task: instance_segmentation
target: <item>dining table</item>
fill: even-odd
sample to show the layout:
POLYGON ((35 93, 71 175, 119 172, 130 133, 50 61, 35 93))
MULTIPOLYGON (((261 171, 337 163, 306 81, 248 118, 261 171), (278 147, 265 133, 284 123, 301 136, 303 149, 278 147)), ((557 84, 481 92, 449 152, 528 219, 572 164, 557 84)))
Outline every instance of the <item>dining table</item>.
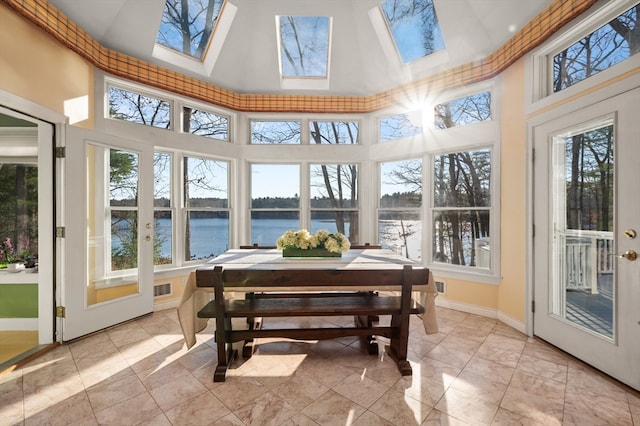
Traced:
MULTIPOLYGON (((189 274, 178 309, 178 316, 187 348, 194 346, 197 341, 196 335, 207 327, 208 318, 199 318, 197 313, 214 298, 213 288, 197 280, 197 270, 209 270, 221 265, 226 270, 230 269, 255 270, 259 269, 276 270, 344 270, 367 271, 385 269, 402 269, 404 265, 423 266, 418 263, 400 255, 389 249, 349 249, 339 257, 283 257, 281 250, 273 249, 249 248, 251 249, 231 249, 201 265, 189 274)), ((438 332, 435 304, 437 293, 432 273, 429 271, 427 282, 422 285, 413 285, 413 300, 424 307, 424 313, 419 315, 422 320, 425 332, 429 334, 438 332)), ((331 282, 327 282, 326 286, 315 286, 311 289, 304 286, 287 287, 277 283, 270 289, 264 286, 255 289, 247 286, 237 287, 225 287, 225 298, 244 298, 246 293, 254 291, 264 291, 268 290, 293 292, 320 291, 342 291, 343 287, 333 286, 331 282)), ((371 290, 364 281, 361 286, 349 287, 354 291, 366 291, 371 290)), ((398 291, 400 286, 389 286, 378 290, 398 291)))

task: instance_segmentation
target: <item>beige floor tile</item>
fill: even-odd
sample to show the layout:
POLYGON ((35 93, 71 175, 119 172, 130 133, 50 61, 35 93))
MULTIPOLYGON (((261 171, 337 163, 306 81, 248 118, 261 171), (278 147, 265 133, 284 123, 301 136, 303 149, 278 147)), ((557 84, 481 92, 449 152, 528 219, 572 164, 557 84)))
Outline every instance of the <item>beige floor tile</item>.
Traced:
POLYGON ((205 392, 189 400, 175 406, 165 412, 166 416, 171 423, 176 425, 185 424, 190 424, 207 425, 219 420, 232 413, 222 402, 209 392, 205 392))
POLYGON ((492 398, 484 398, 476 393, 468 393, 456 388, 450 388, 445 393, 438 403, 434 408, 450 416, 475 425, 490 425, 498 409, 498 405, 493 401, 488 400, 492 398))
POLYGON ((255 378, 240 376, 242 377, 227 377, 226 381, 213 388, 214 395, 219 399, 230 409, 234 411, 266 393, 269 389, 255 378))
POLYGON ((473 424, 471 424, 451 416, 436 409, 433 409, 425 420, 420 426, 469 426, 473 424))
POLYGON ((391 422, 385 419, 370 411, 366 411, 351 424, 354 426, 397 426, 391 422))
POLYGON ((38 405, 37 407, 27 406, 25 400, 25 425, 41 425, 45 424, 56 425, 64 425, 84 419, 92 416, 93 411, 90 403, 84 390, 83 390, 72 395, 69 391, 65 397, 58 397, 47 401, 46 405, 38 405))
POLYGON ((277 395, 270 392, 259 397, 234 411, 237 417, 246 425, 281 425, 295 415, 298 411, 284 399, 277 395))
POLYGON ((561 383, 534 375, 518 370, 516 370, 509 386, 501 403, 501 407, 514 413, 541 423, 551 425, 562 425, 565 391, 565 385, 561 383))
POLYGON ((322 425, 347 425, 351 423, 366 411, 364 407, 360 406, 349 399, 333 391, 329 390, 301 411, 304 414, 312 420, 322 425))
POLYGON ((544 426, 544 424, 536 421, 532 419, 514 413, 504 409, 500 408, 497 412, 492 423, 492 426, 512 426, 516 425, 525 426, 544 426))
MULTIPOLYGON (((197 337, 198 343, 187 351, 180 334, 175 310, 162 311, 58 347, 17 370, 0 376, 0 425, 62 424, 87 426, 102 424, 180 425, 193 424, 232 425, 267 424, 312 426, 323 425, 508 425, 640 425, 640 392, 635 392, 536 338, 531 338, 493 319, 438 307, 440 333, 426 335, 419 320, 412 318, 408 355, 413 371, 412 376, 401 376, 395 364, 383 350, 389 339, 379 338, 379 356, 368 355, 356 337, 315 342, 281 339, 261 339, 252 358, 235 360, 229 368, 226 381, 218 383, 212 380, 217 360, 213 321, 197 337)), ((296 320, 278 319, 269 325, 290 325, 296 320)), ((310 318, 308 324, 328 323, 324 318, 310 318)), ((345 324, 350 318, 337 318, 332 324, 345 324)))
POLYGON ((477 356, 505 365, 511 367, 516 367, 526 342, 508 337, 497 335, 489 335, 478 349, 477 356))
POLYGON ((96 411, 95 413, 98 423, 103 424, 140 424, 163 414, 160 408, 148 392, 139 395, 112 406, 103 410, 96 411))
POLYGON ((199 382, 196 378, 189 374, 158 387, 152 388, 149 392, 161 409, 166 411, 178 405, 186 402, 198 396, 209 392, 206 387, 199 382))
POLYGON ((401 377, 392 388, 395 391, 431 407, 435 406, 442 396, 455 380, 461 370, 458 368, 438 361, 425 358, 420 363, 412 364, 413 370, 413 375, 401 377))
POLYGON ((431 411, 433 407, 400 392, 393 390, 389 390, 370 407, 369 410, 392 424, 403 425, 421 424, 431 411))
POLYGON ((331 389, 348 398, 361 406, 367 408, 382 396, 388 389, 388 387, 364 376, 361 374, 356 374, 354 373, 343 381, 331 389))
POLYGON ((289 378, 273 390, 273 392, 281 397, 298 410, 302 410, 304 408, 329 390, 327 386, 321 384, 301 374, 295 374, 289 378))
POLYGON ((118 380, 103 384, 98 384, 87 389, 87 394, 92 406, 93 410, 98 411, 112 406, 146 392, 146 389, 136 375, 129 375, 118 380))

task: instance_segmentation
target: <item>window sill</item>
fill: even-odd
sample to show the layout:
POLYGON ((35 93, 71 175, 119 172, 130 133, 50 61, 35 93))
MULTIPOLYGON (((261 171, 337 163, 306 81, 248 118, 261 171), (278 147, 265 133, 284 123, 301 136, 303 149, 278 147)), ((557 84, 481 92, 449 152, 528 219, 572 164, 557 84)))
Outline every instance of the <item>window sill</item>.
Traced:
POLYGON ((440 278, 449 278, 484 284, 499 285, 501 284, 501 277, 496 275, 491 274, 488 270, 481 270, 487 272, 485 273, 480 271, 476 272, 471 270, 467 271, 457 270, 435 264, 427 265, 435 277, 440 278))

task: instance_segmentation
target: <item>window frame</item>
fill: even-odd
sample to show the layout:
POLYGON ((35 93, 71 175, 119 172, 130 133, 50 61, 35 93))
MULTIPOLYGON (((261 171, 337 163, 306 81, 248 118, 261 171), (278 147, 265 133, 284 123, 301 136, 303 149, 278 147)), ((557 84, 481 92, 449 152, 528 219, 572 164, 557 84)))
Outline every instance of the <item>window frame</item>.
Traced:
POLYGON ((533 113, 551 106, 555 103, 568 100, 583 92, 588 88, 597 86, 617 76, 640 67, 640 54, 635 55, 577 83, 561 91, 553 92, 553 59, 556 54, 567 48, 606 24, 632 7, 640 3, 638 0, 620 0, 616 2, 606 2, 588 11, 580 18, 565 26, 557 32, 543 45, 526 56, 525 80, 529 86, 527 90, 528 94, 525 98, 526 113, 533 113))
MULTIPOLYGON (((420 259, 424 264, 425 260, 424 252, 425 244, 425 230, 424 226, 425 222, 425 182, 428 182, 425 178, 425 160, 426 156, 420 154, 419 156, 407 157, 382 160, 376 163, 376 171, 377 181, 376 188, 377 190, 375 215, 376 229, 376 242, 384 246, 380 238, 380 214, 383 212, 396 212, 401 213, 405 212, 417 214, 421 225, 420 248, 420 259), (421 198, 419 206, 409 207, 381 207, 382 193, 382 182, 383 178, 382 171, 382 165, 386 163, 397 163, 414 160, 419 160, 421 164, 421 198)), ((402 255, 403 253, 398 253, 402 255)))
POLYGON ((227 245, 228 248, 232 247, 233 243, 232 233, 235 220, 232 213, 232 189, 231 176, 233 176, 232 169, 233 165, 231 160, 216 157, 204 154, 186 152, 182 152, 177 155, 176 165, 179 169, 179 173, 176 177, 177 183, 181 190, 177 191, 179 198, 179 206, 177 216, 180 217, 179 230, 180 243, 179 244, 179 257, 181 265, 190 265, 199 264, 210 260, 213 258, 193 259, 186 259, 185 253, 186 245, 186 235, 187 217, 190 212, 226 212, 228 223, 227 236, 228 234, 227 245), (226 163, 227 167, 226 172, 226 178, 227 186, 226 190, 227 198, 227 206, 215 208, 213 207, 185 207, 185 200, 183 175, 185 175, 184 164, 186 158, 196 158, 209 161, 226 163))
POLYGON ((476 146, 460 149, 447 150, 429 155, 429 187, 430 191, 427 209, 428 224, 431 236, 433 240, 433 233, 434 217, 437 212, 454 210, 463 211, 488 211, 490 216, 489 219, 489 237, 491 250, 496 252, 491 255, 489 268, 482 268, 475 266, 453 264, 433 261, 434 254, 432 241, 428 242, 426 252, 428 255, 429 263, 435 268, 448 271, 488 276, 495 276, 498 270, 500 253, 497 247, 499 247, 499 234, 498 221, 494 218, 498 210, 495 197, 497 184, 495 175, 496 159, 495 148, 492 144, 483 146, 476 146), (438 156, 465 152, 486 150, 490 150, 491 172, 489 185, 490 201, 490 206, 484 206, 463 207, 453 206, 435 206, 434 193, 434 183, 433 178, 435 170, 435 158, 438 156), (497 237, 494 235, 498 233, 497 237))
MULTIPOLYGON (((196 100, 127 82, 106 75, 97 70, 96 97, 104 96, 102 81, 116 82, 117 86, 171 99, 174 106, 172 121, 180 124, 182 105, 189 105, 229 117, 229 143, 211 143, 210 139, 182 132, 178 129, 165 130, 131 125, 125 121, 104 119, 104 111, 96 111, 97 126, 103 126, 105 134, 118 136, 134 143, 153 143, 155 151, 166 151, 187 155, 192 152, 215 161, 229 161, 229 247, 252 243, 250 236, 251 184, 250 164, 299 164, 301 168, 301 191, 300 227, 308 227, 310 222, 309 192, 304 188, 308 183, 309 164, 357 164, 359 168, 359 237, 362 242, 377 243, 377 163, 394 161, 405 158, 421 156, 423 163, 423 193, 421 217, 423 225, 422 262, 440 276, 491 284, 500 284, 500 208, 500 126, 500 87, 495 79, 441 93, 437 98, 424 98, 421 105, 406 105, 402 110, 399 105, 367 114, 255 113, 243 113, 209 105, 196 100), (432 155, 451 150, 457 151, 477 149, 490 146, 492 153, 492 199, 491 224, 493 260, 492 271, 488 273, 460 270, 429 264, 431 244, 424 244, 431 233, 423 228, 432 222, 430 210, 431 184, 430 171, 432 155), (483 91, 490 91, 492 99, 492 120, 450 129, 432 129, 428 120, 436 103, 483 91), (301 144, 284 144, 279 148, 273 148, 273 144, 250 144, 250 124, 251 120, 264 121, 300 121, 301 144), (382 117, 419 110, 423 111, 422 134, 381 143, 378 140, 378 120, 382 117), (310 144, 310 125, 311 121, 332 122, 359 122, 359 144, 310 144)), ((175 238, 176 262, 171 272, 192 266, 200 261, 179 261, 182 251, 182 214, 176 209, 176 226, 178 230, 175 238)), ((181 165, 182 160, 176 157, 173 162, 181 165)), ((159 276, 169 276, 168 271, 159 276)))
POLYGON ((105 83, 104 108, 104 116, 105 120, 115 122, 121 122, 135 124, 144 128, 152 128, 167 131, 175 131, 175 103, 171 96, 146 90, 137 86, 133 86, 129 84, 121 84, 114 80, 106 80, 105 83), (110 116, 109 97, 109 91, 112 87, 120 90, 165 102, 168 104, 169 111, 168 115, 169 121, 169 127, 160 127, 128 120, 124 120, 116 118, 110 116))

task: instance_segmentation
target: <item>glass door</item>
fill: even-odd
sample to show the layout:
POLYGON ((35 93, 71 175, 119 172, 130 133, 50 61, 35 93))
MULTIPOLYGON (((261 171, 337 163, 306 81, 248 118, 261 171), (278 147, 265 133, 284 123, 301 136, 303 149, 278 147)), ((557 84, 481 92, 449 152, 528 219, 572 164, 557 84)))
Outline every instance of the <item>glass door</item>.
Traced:
POLYGON ((53 248, 53 160, 53 125, 32 118, 0 107, 0 365, 7 363, 11 364, 39 346, 54 343, 53 280, 54 253, 53 248))
POLYGON ((640 89, 548 122, 534 129, 534 144, 536 152, 534 210, 536 233, 534 244, 535 303, 534 334, 635 388, 640 388, 640 345, 637 338, 640 333, 640 286, 638 282, 640 267, 636 252, 640 250, 640 204, 637 189, 638 182, 636 160, 640 153, 634 113, 640 106, 640 89))
POLYGON ((64 292, 66 312, 63 327, 63 340, 69 340, 151 312, 153 308, 152 286, 153 282, 153 152, 151 147, 138 146, 133 142, 113 140, 79 129, 68 128, 67 133, 67 195, 68 219, 65 255, 65 263, 68 273, 64 292))

